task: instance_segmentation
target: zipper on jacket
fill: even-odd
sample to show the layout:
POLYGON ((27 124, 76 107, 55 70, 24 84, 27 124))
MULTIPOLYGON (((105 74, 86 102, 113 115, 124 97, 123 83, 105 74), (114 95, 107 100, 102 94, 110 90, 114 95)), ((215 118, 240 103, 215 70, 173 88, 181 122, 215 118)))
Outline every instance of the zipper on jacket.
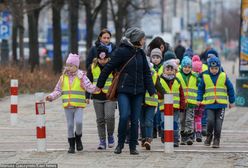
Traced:
MULTIPOLYGON (((135 82, 134 93, 136 96, 136 92, 137 80, 137 60, 135 56, 135 64, 136 68, 135 75, 135 82)), ((137 55, 137 50, 136 53, 137 55)))

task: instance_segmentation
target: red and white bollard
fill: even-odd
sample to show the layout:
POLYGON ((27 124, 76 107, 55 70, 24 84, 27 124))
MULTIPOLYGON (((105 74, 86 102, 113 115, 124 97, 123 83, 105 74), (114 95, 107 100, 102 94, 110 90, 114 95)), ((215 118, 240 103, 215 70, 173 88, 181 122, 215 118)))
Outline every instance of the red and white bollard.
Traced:
POLYGON ((46 123, 45 114, 45 110, 44 93, 42 92, 38 92, 40 93, 35 93, 35 97, 36 103, 35 101, 36 115, 36 128, 37 146, 37 151, 40 152, 45 152, 46 150, 46 132, 45 121, 46 123))
POLYGON ((14 79, 11 79, 11 84, 10 82, 11 87, 10 90, 11 98, 10 96, 11 101, 10 110, 10 121, 12 126, 16 125, 18 120, 18 80, 14 79))
POLYGON ((173 125, 174 127, 173 115, 174 111, 173 110, 173 94, 165 94, 164 97, 164 148, 165 146, 164 151, 166 153, 173 153, 174 151, 174 130, 173 125))

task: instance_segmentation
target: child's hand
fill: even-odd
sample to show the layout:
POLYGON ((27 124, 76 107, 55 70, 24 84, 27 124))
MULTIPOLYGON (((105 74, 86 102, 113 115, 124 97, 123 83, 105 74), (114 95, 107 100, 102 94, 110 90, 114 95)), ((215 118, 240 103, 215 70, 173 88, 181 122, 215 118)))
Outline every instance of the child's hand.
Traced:
POLYGON ((229 109, 230 109, 236 106, 235 105, 234 103, 233 103, 231 104, 229 104, 229 109))
POLYGON ((197 101, 197 106, 200 106, 201 104, 201 102, 199 101, 197 101))
POLYGON ((47 101, 51 102, 52 101, 52 97, 48 95, 46 98, 46 102, 47 101))
POLYGON ((100 92, 102 90, 100 88, 96 87, 94 91, 94 94, 96 92, 100 92))
POLYGON ((87 99, 85 100, 88 105, 90 102, 90 101, 91 100, 87 99))

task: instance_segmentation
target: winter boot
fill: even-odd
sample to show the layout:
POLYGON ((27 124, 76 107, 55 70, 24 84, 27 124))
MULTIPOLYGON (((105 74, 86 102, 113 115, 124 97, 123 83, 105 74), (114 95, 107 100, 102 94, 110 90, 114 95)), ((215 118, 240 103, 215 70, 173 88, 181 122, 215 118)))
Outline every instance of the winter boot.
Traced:
POLYGON ((198 142, 202 142, 202 136, 201 132, 196 132, 195 137, 196 135, 196 141, 198 142))
POLYGON ((181 141, 180 145, 186 145, 187 137, 187 136, 184 131, 182 131, 180 132, 181 136, 181 141))
POLYGON ((144 144, 144 145, 146 148, 146 150, 151 150, 151 146, 152 138, 146 138, 146 140, 144 144))
POLYGON ((220 140, 219 138, 214 138, 212 148, 219 148, 220 140))
POLYGON ((141 143, 141 147, 145 147, 146 138, 142 138, 141 143))
POLYGON ((68 154, 69 153, 75 153, 75 138, 74 137, 72 138, 68 138, 69 146, 68 154))
POLYGON ((187 136, 187 140, 186 141, 187 145, 192 145, 193 143, 193 141, 194 137, 193 139, 194 135, 193 134, 195 133, 187 133, 186 138, 187 136))
POLYGON ((123 153, 122 152, 122 150, 124 146, 119 144, 118 144, 116 148, 115 149, 114 153, 117 154, 123 153))
POLYGON ((75 137, 76 147, 77 151, 79 151, 83 150, 83 147, 81 139, 82 135, 83 134, 77 135, 75 131, 75 137))
POLYGON ((153 128, 153 138, 157 138, 157 132, 158 134, 157 128, 153 128))
POLYGON ((100 142, 98 148, 99 150, 106 149, 106 140, 104 139, 100 139, 100 142))
POLYGON ((213 135, 212 134, 208 134, 206 140, 204 142, 205 147, 206 146, 210 146, 211 144, 212 139, 213 135))
POLYGON ((114 146, 114 142, 115 144, 114 140, 114 136, 113 135, 109 135, 108 138, 108 146, 109 148, 113 148, 114 146))

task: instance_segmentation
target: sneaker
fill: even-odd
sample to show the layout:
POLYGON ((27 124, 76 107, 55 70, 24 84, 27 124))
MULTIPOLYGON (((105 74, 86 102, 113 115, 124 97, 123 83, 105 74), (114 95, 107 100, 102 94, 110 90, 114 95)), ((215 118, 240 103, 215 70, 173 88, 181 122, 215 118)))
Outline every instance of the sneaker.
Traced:
POLYGON ((115 144, 114 140, 114 136, 112 135, 110 136, 108 136, 108 146, 109 148, 113 148, 114 146, 114 142, 115 144))
POLYGON ((198 142, 202 142, 202 136, 201 132, 196 132, 196 141, 198 142))
POLYGON ((100 142, 98 148, 100 150, 106 149, 106 140, 104 139, 100 139, 100 142))

